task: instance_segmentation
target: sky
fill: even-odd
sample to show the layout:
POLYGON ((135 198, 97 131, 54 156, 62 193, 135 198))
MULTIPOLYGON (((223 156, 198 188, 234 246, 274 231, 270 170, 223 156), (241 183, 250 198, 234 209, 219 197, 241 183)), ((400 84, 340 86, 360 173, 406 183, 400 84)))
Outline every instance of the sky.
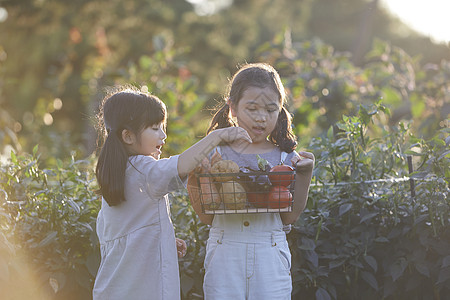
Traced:
POLYGON ((382 0, 381 4, 388 8, 391 12, 393 14, 397 16, 406 24, 418 32, 430 37, 436 42, 450 43, 450 0, 382 0))

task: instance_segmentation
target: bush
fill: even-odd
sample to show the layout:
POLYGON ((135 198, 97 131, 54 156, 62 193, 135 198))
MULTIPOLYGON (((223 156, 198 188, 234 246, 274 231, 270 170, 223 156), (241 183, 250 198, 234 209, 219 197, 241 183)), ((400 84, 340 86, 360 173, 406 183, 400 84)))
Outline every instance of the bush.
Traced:
POLYGON ((180 268, 180 281, 181 285, 182 299, 203 299, 203 281, 204 271, 203 264, 206 248, 206 242, 208 238, 208 227, 199 220, 195 212, 189 202, 189 198, 186 191, 182 191, 171 195, 171 207, 173 214, 173 221, 177 237, 184 239, 187 243, 188 248, 186 256, 179 260, 180 268))
POLYGON ((0 260, 0 288, 4 297, 12 299, 89 299, 99 260, 98 240, 95 231, 95 223, 100 201, 95 193, 96 187, 94 180, 91 160, 71 160, 66 166, 58 159, 53 169, 41 169, 37 155, 37 146, 32 155, 17 156, 11 152, 11 162, 1 166, 0 189, 2 196, 0 211, 2 234, 0 238, 0 249, 3 258, 8 257, 7 261, 0 260))
POLYGON ((409 135, 407 127, 402 125, 391 132, 384 131, 380 138, 374 139, 367 134, 372 117, 385 110, 381 105, 370 107, 360 106, 359 117, 344 117, 343 121, 337 124, 337 133, 330 129, 327 136, 313 140, 309 149, 316 154, 315 185, 311 190, 308 205, 289 237, 293 258, 294 299, 443 299, 450 291, 450 206, 448 201, 450 170, 448 130, 444 129, 434 139, 424 142, 409 135), (418 170, 410 176, 415 179, 415 189, 411 188, 409 181, 401 180, 408 172, 407 155, 415 156, 418 170), (413 143, 408 145, 406 138, 413 143))

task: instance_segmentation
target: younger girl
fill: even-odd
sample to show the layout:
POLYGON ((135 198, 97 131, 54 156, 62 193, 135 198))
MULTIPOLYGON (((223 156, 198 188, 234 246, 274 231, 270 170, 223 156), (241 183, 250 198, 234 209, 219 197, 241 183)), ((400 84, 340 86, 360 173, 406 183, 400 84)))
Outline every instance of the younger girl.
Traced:
POLYGON ((102 196, 102 206, 97 219, 97 234, 99 238, 101 251, 101 262, 96 278, 93 293, 93 299, 180 299, 180 287, 177 254, 177 247, 180 256, 184 255, 186 248, 184 241, 175 239, 173 226, 170 217, 167 193, 182 187, 188 173, 195 168, 208 152, 221 142, 231 142, 239 140, 251 141, 245 129, 228 128, 209 135, 181 154, 160 160, 161 149, 167 136, 165 132, 167 115, 165 105, 155 96, 128 88, 123 88, 104 99, 99 115, 105 140, 99 156, 96 173, 102 196))
POLYGON ((283 224, 291 224, 295 222, 305 207, 314 164, 314 157, 312 153, 305 152, 295 153, 297 143, 291 128, 291 118, 285 107, 285 92, 279 76, 274 68, 266 64, 249 64, 242 67, 233 77, 230 83, 226 102, 213 118, 208 133, 212 134, 218 130, 235 126, 246 129, 252 139, 252 144, 237 141, 231 144, 218 147, 222 158, 235 161, 240 167, 247 167, 258 170, 257 154, 266 160, 273 166, 283 163, 295 166, 297 174, 294 190, 294 204, 291 212, 277 213, 227 214, 205 215, 195 199, 191 199, 194 208, 203 222, 211 225, 204 265, 205 269, 204 290, 205 299, 233 299, 237 300, 246 299, 290 299, 292 284, 290 269, 291 265, 291 256, 283 228, 283 224))

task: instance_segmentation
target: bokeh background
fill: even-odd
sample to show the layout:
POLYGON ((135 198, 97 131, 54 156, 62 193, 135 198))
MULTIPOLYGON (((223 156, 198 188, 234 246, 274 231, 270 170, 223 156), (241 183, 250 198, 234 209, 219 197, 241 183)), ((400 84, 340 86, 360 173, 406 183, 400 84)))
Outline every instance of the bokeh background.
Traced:
MULTIPOLYGON (((410 80, 387 96, 380 94, 392 107, 394 121, 413 119, 437 106, 441 112, 432 116, 437 120, 445 120, 449 115, 448 94, 444 104, 432 98, 411 101, 411 93, 415 89, 414 82, 420 74, 439 70, 441 62, 450 60, 449 38, 425 35, 410 25, 438 23, 435 32, 446 27, 445 19, 439 19, 446 6, 436 7, 431 4, 407 4, 396 11, 390 11, 385 2, 377 0, 313 1, 266 0, 262 1, 202 0, 179 1, 121 0, 103 1, 16 0, 0 2, 0 100, 2 120, 0 124, 0 139, 4 156, 9 154, 11 147, 30 151, 37 143, 48 156, 61 157, 66 156, 75 149, 84 157, 95 151, 95 133, 92 128, 94 116, 106 87, 126 82, 149 87, 151 91, 174 106, 191 106, 195 103, 196 117, 191 120, 194 130, 187 134, 190 141, 202 135, 212 107, 220 101, 230 76, 236 71, 239 64, 266 60, 275 64, 286 81, 309 70, 303 65, 293 73, 286 69, 276 56, 283 56, 285 60, 305 59, 296 50, 301 43, 323 43, 333 55, 346 57, 348 64, 363 69, 374 62, 367 54, 373 51, 377 39, 387 44, 383 47, 400 48, 408 58, 408 65, 394 67, 393 72, 404 72, 394 68, 410 68, 410 80), (398 16, 398 12, 422 9, 422 16, 405 24, 398 16), (164 90, 173 91, 177 99, 165 99, 164 90), (411 113, 413 105, 426 106, 415 115, 411 113), (276 48, 281 51, 271 56, 268 52, 276 48)), ((313 95, 316 91, 300 96, 292 92, 290 100, 294 110, 306 103, 309 108, 302 108, 302 115, 315 115, 310 111, 322 108, 323 120, 318 121, 321 128, 326 128, 350 110, 341 105, 349 99, 340 99, 340 93, 329 88, 328 95, 313 95)), ((186 147, 183 141, 165 149, 171 154, 186 147)), ((295 125, 302 124, 310 129, 318 125, 298 118, 295 125)), ((169 129, 178 134, 169 122, 169 129)), ((178 116, 173 112, 172 121, 178 116)))
MULTIPOLYGON (((299 140, 298 150, 312 151, 317 159, 307 207, 288 235, 292 257, 293 299, 375 299, 398 300, 447 299, 450 292, 450 128, 450 31, 449 4, 442 0, 163 0, 1 0, 0 7, 0 299, 89 299, 100 260, 95 225, 100 202, 94 171, 97 152, 96 115, 99 104, 108 88, 118 84, 133 84, 160 97, 167 104, 169 115, 164 157, 179 153, 204 136, 214 108, 222 102, 229 79, 241 64, 248 62, 270 62, 279 72, 288 94, 287 108, 293 115, 293 129, 299 140)), ((187 192, 183 190, 170 195, 172 216, 177 236, 188 241, 188 255, 179 261, 182 299, 202 299, 203 264, 208 228, 199 221, 190 204, 187 192)))

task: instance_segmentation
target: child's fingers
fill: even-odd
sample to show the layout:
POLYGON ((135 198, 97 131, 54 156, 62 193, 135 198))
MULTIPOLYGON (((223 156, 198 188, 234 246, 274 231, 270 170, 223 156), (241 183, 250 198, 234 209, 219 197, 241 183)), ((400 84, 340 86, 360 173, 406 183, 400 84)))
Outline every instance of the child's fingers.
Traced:
POLYGON ((205 157, 201 162, 201 171, 199 172, 209 172, 211 167, 211 165, 208 159, 208 158, 205 157))
POLYGON ((246 130, 244 128, 240 127, 235 127, 239 130, 238 134, 238 138, 248 142, 248 143, 252 143, 252 140, 250 136, 246 130))
POLYGON ((222 158, 220 154, 217 149, 217 147, 215 151, 211 157, 211 161, 210 165, 212 166, 213 165, 217 162, 221 160, 222 160, 222 158))
POLYGON ((185 252, 181 251, 177 251, 178 257, 181 258, 185 256, 187 254, 185 252))
POLYGON ((182 258, 183 257, 186 255, 186 249, 177 249, 177 251, 178 257, 182 258))
POLYGON ((186 255, 187 247, 186 242, 184 240, 177 238, 176 239, 177 253, 180 258, 185 256, 186 255))
POLYGON ((226 142, 232 142, 238 140, 243 140, 249 143, 252 143, 252 140, 248 133, 244 128, 240 127, 226 127, 228 128, 223 128, 220 134, 221 139, 226 142))
POLYGON ((202 166, 200 165, 196 166, 191 172, 193 174, 197 173, 201 173, 202 171, 202 166))
POLYGON ((185 241, 179 238, 176 238, 176 242, 177 248, 180 247, 186 247, 186 245, 185 241))
POLYGON ((299 153, 298 151, 299 156, 293 156, 291 160, 292 166, 296 166, 298 162, 304 159, 312 159, 310 160, 315 161, 315 158, 313 154, 309 152, 300 151, 299 153))
POLYGON ((305 158, 308 158, 312 160, 315 160, 314 154, 309 152, 301 151, 297 153, 299 154, 299 155, 305 158))
POLYGON ((301 156, 294 156, 291 160, 293 166, 295 166, 297 173, 300 173, 309 172, 312 170, 314 166, 315 158, 313 154, 309 152, 302 151, 297 153, 301 156))

